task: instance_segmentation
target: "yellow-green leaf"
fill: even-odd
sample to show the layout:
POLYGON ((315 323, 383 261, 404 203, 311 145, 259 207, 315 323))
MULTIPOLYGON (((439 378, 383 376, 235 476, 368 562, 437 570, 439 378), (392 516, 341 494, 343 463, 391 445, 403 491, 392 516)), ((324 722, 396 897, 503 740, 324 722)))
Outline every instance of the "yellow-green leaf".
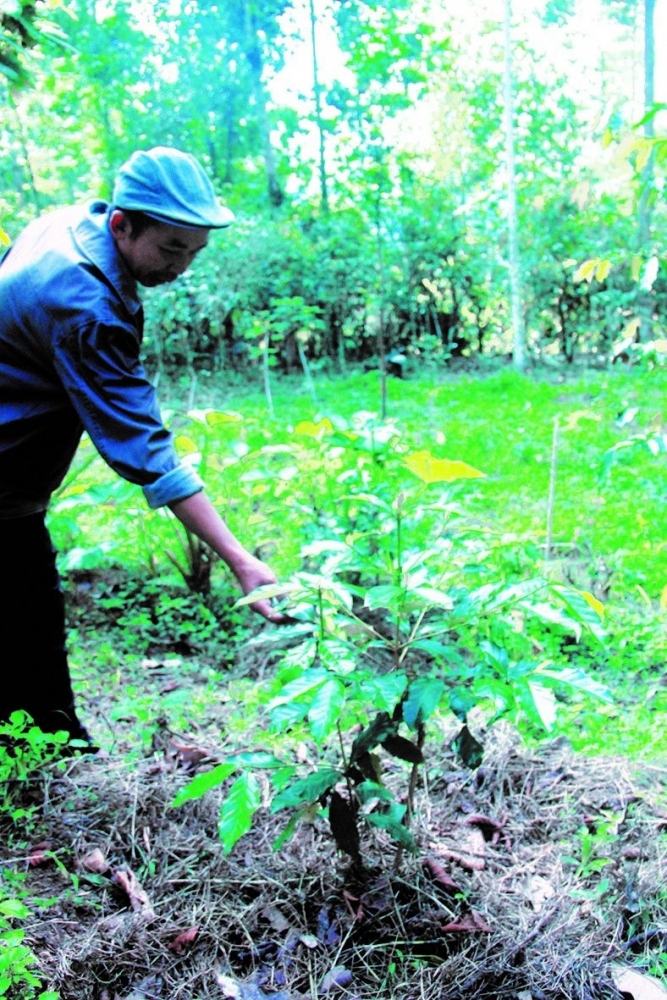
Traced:
POLYGON ((604 281, 609 275, 611 268, 611 262, 608 260, 600 260, 597 265, 595 271, 595 277, 600 282, 604 281))
POLYGON ((205 420, 211 426, 223 423, 233 423, 240 422, 244 419, 240 414, 232 412, 210 411, 206 413, 205 420))
POLYGON ((634 340, 635 337, 640 326, 640 320, 638 317, 634 317, 626 326, 622 334, 622 338, 623 342, 627 339, 634 340))
POLYGON ((295 433, 306 436, 312 437, 319 440, 326 434, 332 433, 334 429, 331 421, 327 418, 323 418, 318 423, 308 420, 301 421, 295 427, 295 433))
POLYGON ((600 258, 593 258, 585 261, 578 267, 573 276, 573 281, 578 282, 584 280, 590 282, 594 276, 596 268, 600 262, 600 258))
POLYGON ((184 435, 178 435, 175 439, 175 444, 177 451, 181 454, 192 454, 198 452, 199 450, 197 446, 192 440, 192 439, 184 435))
POLYGON ((437 459, 430 452, 423 450, 407 456, 404 463, 406 467, 425 483, 450 482, 459 479, 467 479, 485 477, 484 473, 460 460, 437 459))
POLYGON ((605 610, 603 603, 592 594, 590 592, 581 590, 580 593, 588 605, 598 614, 601 619, 603 619, 605 610))
POLYGON ((638 140, 637 145, 636 169, 638 173, 641 173, 646 166, 648 162, 654 147, 651 140, 645 139, 647 140, 638 140))
POLYGON ((237 600, 234 607, 242 607, 263 600, 269 600, 292 593, 298 589, 296 584, 291 583, 262 585, 252 591, 252 592, 237 600))

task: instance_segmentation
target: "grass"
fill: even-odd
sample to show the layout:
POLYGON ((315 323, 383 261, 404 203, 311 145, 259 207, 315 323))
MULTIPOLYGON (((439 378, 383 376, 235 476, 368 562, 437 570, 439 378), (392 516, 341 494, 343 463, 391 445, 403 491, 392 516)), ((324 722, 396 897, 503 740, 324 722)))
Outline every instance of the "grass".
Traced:
MULTIPOLYGON (((667 371, 632 369, 523 375, 507 367, 487 374, 428 372, 418 378, 387 381, 387 423, 395 432, 387 447, 405 453, 426 449, 439 458, 460 459, 485 472, 484 479, 465 480, 455 488, 456 500, 479 536, 486 537, 501 574, 529 575, 535 568, 593 594, 603 602, 608 636, 606 649, 577 645, 573 661, 609 685, 616 700, 611 709, 578 703, 561 707, 561 726, 575 748, 598 754, 606 752, 612 730, 618 751, 645 760, 660 751, 667 696, 661 677, 667 654, 667 543, 664 530, 667 455, 651 453, 644 437, 663 432, 662 406, 667 392, 667 371), (544 565, 555 421, 559 428, 552 526, 552 559, 544 565), (634 438, 633 446, 609 452, 634 438)), ((283 579, 302 567, 301 546, 331 529, 316 507, 326 509, 325 493, 338 489, 335 449, 293 452, 299 421, 328 419, 345 427, 370 427, 379 440, 380 421, 358 416, 380 413, 380 383, 376 371, 318 381, 316 402, 300 379, 276 380, 273 389, 274 418, 269 418, 264 396, 248 387, 209 384, 196 405, 240 414, 239 421, 214 425, 204 476, 232 527, 249 545, 258 544, 283 579)), ((179 543, 163 516, 148 513, 139 492, 122 484, 99 460, 74 478, 52 523, 60 552, 84 553, 84 566, 107 565, 110 559, 121 560, 130 574, 153 566, 147 582, 122 585, 115 579, 97 595, 97 605, 117 605, 113 643, 122 656, 121 675, 130 665, 190 637, 201 655, 211 624, 197 623, 196 602, 178 595, 177 580, 162 551, 179 543), (98 492, 72 512, 68 504, 88 482, 107 493, 100 504, 98 492), (113 547, 111 557, 98 550, 100 539, 113 547), (136 604, 142 588, 146 601, 136 604)), ((211 657, 226 674, 232 664, 228 648, 242 648, 254 625, 229 609, 234 597, 225 582, 213 619, 232 640, 224 654, 213 637, 211 657)), ((386 451, 380 457, 389 471, 383 479, 391 500, 408 481, 386 451)), ((90 636, 97 606, 88 602, 72 620, 83 637, 90 636)), ((190 424, 179 411, 177 387, 172 386, 167 398, 178 433, 191 434, 190 424)), ((142 678, 123 679, 137 705, 143 704, 142 678)), ((110 639, 102 637, 93 656, 105 658, 110 639)), ((352 461, 364 463, 361 450, 352 461)))
MULTIPOLYGON (((270 750, 310 771, 337 748, 316 745, 302 729, 276 733, 267 727, 266 703, 274 688, 280 634, 260 627, 249 611, 232 608, 234 597, 222 572, 214 575, 215 625, 181 585, 161 550, 178 543, 163 517, 146 514, 141 495, 116 481, 100 462, 82 468, 62 495, 51 524, 65 561, 77 545, 82 569, 69 580, 73 674, 83 716, 112 757, 50 765, 34 783, 22 783, 29 812, 20 828, 0 814, 7 892, 18 893, 11 878, 21 870, 20 897, 34 916, 23 920, 39 977, 65 1000, 160 996, 176 1000, 206 1000, 222 995, 320 997, 327 975, 341 967, 359 998, 448 1000, 523 994, 553 1000, 612 995, 609 959, 664 977, 667 963, 654 927, 664 927, 665 897, 658 880, 665 861, 664 721, 667 713, 664 526, 665 454, 654 456, 639 435, 661 429, 666 372, 634 370, 526 377, 507 369, 482 375, 430 373, 388 385, 388 419, 397 431, 378 459, 391 497, 409 481, 389 452, 431 451, 436 457, 463 460, 487 474, 456 486, 455 499, 494 559, 513 579, 540 566, 545 541, 554 421, 560 428, 550 570, 603 598, 608 643, 574 642, 560 652, 614 690, 613 706, 578 698, 560 703, 559 739, 523 738, 503 724, 491 729, 482 768, 464 769, 449 747, 458 725, 449 712, 432 722, 415 823, 421 853, 393 871, 393 848, 376 829, 368 845, 368 868, 362 875, 336 854, 324 817, 313 813, 278 855, 269 846, 286 821, 266 811, 227 857, 216 835, 221 789, 175 810, 171 802, 193 775, 241 750, 270 750), (476 841, 485 866, 466 868, 460 861, 476 815, 489 836, 476 841), (147 904, 124 893, 129 869, 145 892, 147 904), (638 435, 610 470, 604 465, 609 449, 638 435), (436 873, 446 871, 459 890, 453 896, 436 873), (104 867, 88 868, 93 852, 104 867), (34 849, 49 844, 43 861, 34 849)), ((242 413, 242 422, 219 425, 219 445, 207 459, 212 487, 233 527, 250 543, 270 544, 273 562, 282 576, 299 570, 302 543, 331 528, 324 499, 306 492, 337 490, 334 448, 292 450, 298 421, 321 419, 378 430, 378 423, 354 415, 380 411, 377 373, 317 382, 317 402, 296 379, 274 383, 275 418, 269 420, 263 395, 225 385, 209 386, 196 405, 242 413), (240 442, 253 460, 233 458, 240 442)), ((191 433, 174 389, 169 400, 179 432, 191 433)), ((406 769, 396 761, 386 780, 402 788, 406 769)), ((353 459, 364 474, 365 453, 360 449, 353 459)))
MULTIPOLYGON (((667 369, 617 369, 563 375, 548 370, 536 378, 505 369, 486 375, 432 373, 406 380, 388 379, 387 416, 408 448, 427 449, 438 457, 463 460, 487 474, 466 488, 464 502, 469 513, 483 520, 492 534, 543 546, 547 535, 548 505, 555 420, 559 427, 552 529, 556 553, 579 554, 590 565, 595 565, 616 600, 667 602, 667 543, 663 526, 667 492, 667 460, 664 452, 654 456, 642 437, 665 432, 664 401, 667 396, 667 369), (609 452, 634 438, 632 446, 609 452)), ((196 405, 237 412, 261 431, 262 444, 282 443, 298 422, 326 417, 351 422, 358 412, 381 413, 380 384, 377 372, 317 381, 315 401, 300 379, 276 380, 273 389, 274 419, 269 418, 263 394, 210 382, 196 405)), ((283 537, 271 545, 272 558, 281 574, 295 571, 299 539, 283 537)), ((247 538, 248 528, 244 511, 236 525, 233 506, 235 486, 231 475, 225 487, 230 522, 247 538)), ((78 522, 92 525, 88 545, 106 534, 92 513, 78 522)), ((178 396, 173 389, 165 394, 167 405, 178 411, 178 396)), ((112 478, 113 474, 96 464, 95 476, 112 478)), ((282 491, 282 505, 289 502, 289 482, 282 491)), ((141 515, 143 501, 139 497, 133 505, 141 515)))

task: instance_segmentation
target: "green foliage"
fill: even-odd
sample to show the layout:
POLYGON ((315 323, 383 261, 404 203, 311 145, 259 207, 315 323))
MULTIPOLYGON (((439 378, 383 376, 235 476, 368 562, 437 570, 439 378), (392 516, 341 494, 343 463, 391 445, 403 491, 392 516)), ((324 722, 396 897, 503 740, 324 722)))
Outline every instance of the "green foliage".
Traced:
MULTIPOLYGON (((116 652, 134 656, 174 653, 205 654, 214 651, 216 658, 220 659, 220 634, 226 635, 231 644, 241 639, 244 632, 244 615, 231 609, 232 594, 221 582, 205 595, 185 589, 178 581, 168 576, 145 577, 129 574, 120 567, 112 567, 102 571, 71 571, 68 577, 68 624, 74 635, 83 630, 87 635, 112 633, 116 652)), ((227 657, 234 655, 228 650, 227 657)))
MULTIPOLYGON (((38 804, 27 804, 27 791, 30 782, 44 766, 60 758, 64 750, 68 749, 68 733, 45 734, 33 724, 25 712, 13 712, 8 722, 0 723, 0 811, 23 836, 35 827, 34 815, 38 804)), ((58 1000, 59 993, 41 990, 41 980, 33 970, 38 960, 25 940, 25 932, 19 924, 31 916, 31 912, 21 899, 25 894, 16 878, 3 871, 0 875, 0 996, 10 998, 19 997, 23 1000, 58 1000)), ((72 746, 77 746, 77 741, 71 741, 72 746)))
MULTIPOLYGON (((15 824, 29 826, 36 807, 24 805, 26 787, 31 779, 44 765, 59 759, 70 744, 68 734, 63 731, 52 734, 42 732, 23 711, 15 711, 7 722, 0 722, 0 812, 7 814, 15 824)), ((71 741, 71 747, 83 746, 80 741, 71 741)))
MULTIPOLYGON (((59 1000, 60 993, 53 991, 42 991, 40 978, 34 973, 34 968, 37 964, 37 958, 25 940, 25 932, 19 924, 31 916, 31 911, 22 899, 28 895, 21 885, 22 877, 3 871, 0 875, 0 995, 11 1000, 19 997, 23 1000, 59 1000)), ((50 905, 58 901, 54 900, 41 900, 42 905, 50 905)))
MULTIPOLYGON (((98 4, 18 1, 3 14, 0 55, 11 85, 30 72, 37 86, 13 97, 0 112, 0 132, 7 155, 0 170, 0 211, 15 233, 22 220, 57 203, 109 194, 116 168, 136 146, 168 143, 186 148, 203 160, 239 222, 177 286, 149 296, 146 355, 161 373, 183 367, 192 391, 212 372, 234 370, 252 376, 255 367, 274 365, 288 371, 349 362, 377 363, 378 351, 402 353, 410 364, 509 351, 506 277, 501 79, 497 71, 500 27, 478 23, 474 9, 463 18, 405 2, 336 4, 329 23, 340 51, 340 71, 321 88, 321 107, 315 123, 311 95, 290 93, 284 86, 311 56, 307 44, 298 45, 299 15, 290 2, 158 5, 149 16, 129 0, 98 4), (313 189, 314 159, 311 135, 314 124, 323 130, 323 164, 330 195, 330 211, 321 212, 313 189), (59 158, 50 157, 54 121, 58 123, 59 158), (53 48, 54 33, 70 45, 53 48)), ((549 45, 551 35, 576 19, 570 2, 552 0, 539 17, 519 26, 516 37, 517 179, 530 354, 607 357, 643 304, 629 258, 637 243, 632 208, 642 196, 653 214, 653 241, 638 250, 642 266, 657 265, 651 291, 656 320, 665 312, 667 290, 661 270, 664 206, 658 195, 666 161, 660 104, 641 113, 597 100, 620 79, 625 94, 624 58, 601 59, 600 81, 582 87, 569 46, 549 45), (575 265, 596 258, 612 261, 612 271, 592 287, 573 281, 575 265), (653 164, 649 188, 642 195, 647 162, 653 164), (638 134, 649 121, 656 129, 653 137, 638 134), (598 136, 600 118, 610 125, 598 136)), ((631 10, 625 2, 607 6, 615 19, 631 10)))
MULTIPOLYGON (((488 582, 494 571, 481 571, 478 562, 482 550, 488 555, 488 540, 468 525, 446 523, 433 532, 433 511, 441 518, 452 504, 447 489, 442 494, 442 477, 453 478, 451 466, 464 476, 480 475, 462 463, 427 464, 423 485, 405 491, 393 502, 349 486, 336 518, 328 517, 329 544, 323 538, 304 552, 324 559, 321 574, 299 572, 288 582, 262 589, 239 603, 285 591, 293 624, 281 630, 283 644, 287 643, 266 708, 273 732, 303 731, 320 756, 320 767, 304 776, 285 760, 260 761, 270 769, 271 811, 291 809, 293 814, 277 845, 295 829, 295 820, 325 808, 335 844, 356 861, 362 861, 362 828, 383 829, 400 848, 416 847, 408 826, 414 805, 410 790, 399 797, 384 773, 383 757, 406 764, 412 774, 427 760, 426 727, 430 719, 451 710, 464 725, 452 739, 452 748, 467 766, 480 766, 484 747, 469 728, 481 711, 490 724, 502 716, 528 731, 555 730, 558 698, 564 690, 611 701, 606 688, 582 670, 534 652, 543 646, 543 626, 554 637, 587 633, 599 642, 605 640, 595 602, 571 588, 539 578, 488 582), (416 543, 417 536, 431 539, 425 548, 416 543)), ((230 850, 248 828, 260 802, 258 786, 244 768, 222 800, 220 828, 225 850, 230 850)), ((208 776, 199 776, 177 797, 175 805, 204 793, 229 778, 238 767, 226 762, 208 776)))

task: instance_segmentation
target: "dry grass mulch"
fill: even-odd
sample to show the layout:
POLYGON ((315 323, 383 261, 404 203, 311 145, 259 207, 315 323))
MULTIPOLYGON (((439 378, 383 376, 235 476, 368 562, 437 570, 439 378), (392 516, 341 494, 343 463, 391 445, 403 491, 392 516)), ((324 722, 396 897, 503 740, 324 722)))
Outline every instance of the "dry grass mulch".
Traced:
POLYGON ((220 795, 214 792, 174 810, 170 804, 194 762, 187 738, 166 743, 143 761, 85 758, 49 770, 32 791, 40 800, 37 824, 26 840, 0 818, 1 866, 27 872, 28 899, 58 897, 57 903, 35 911, 25 927, 45 982, 65 1000, 295 1000, 320 997, 401 1000, 592 1000, 642 998, 617 988, 613 963, 646 971, 667 968, 667 819, 665 806, 666 764, 636 767, 621 759, 586 759, 557 742, 529 751, 500 728, 488 742, 484 763, 477 771, 461 770, 445 745, 438 760, 429 760, 429 787, 419 789, 414 831, 421 852, 397 859, 395 849, 376 829, 362 845, 363 868, 338 853, 322 817, 303 824, 278 853, 270 845, 286 819, 266 812, 226 858, 216 833, 220 795))

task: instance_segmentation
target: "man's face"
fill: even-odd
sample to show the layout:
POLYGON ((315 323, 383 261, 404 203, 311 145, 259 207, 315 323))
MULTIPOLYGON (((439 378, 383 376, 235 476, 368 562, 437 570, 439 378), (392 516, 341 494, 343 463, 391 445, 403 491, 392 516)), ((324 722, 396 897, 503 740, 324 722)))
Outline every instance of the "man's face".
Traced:
POLYGON ((171 282, 186 271, 196 256, 208 243, 209 229, 190 229, 157 221, 135 237, 130 221, 119 209, 112 213, 110 222, 112 233, 119 251, 135 280, 144 286, 152 287, 171 282))

